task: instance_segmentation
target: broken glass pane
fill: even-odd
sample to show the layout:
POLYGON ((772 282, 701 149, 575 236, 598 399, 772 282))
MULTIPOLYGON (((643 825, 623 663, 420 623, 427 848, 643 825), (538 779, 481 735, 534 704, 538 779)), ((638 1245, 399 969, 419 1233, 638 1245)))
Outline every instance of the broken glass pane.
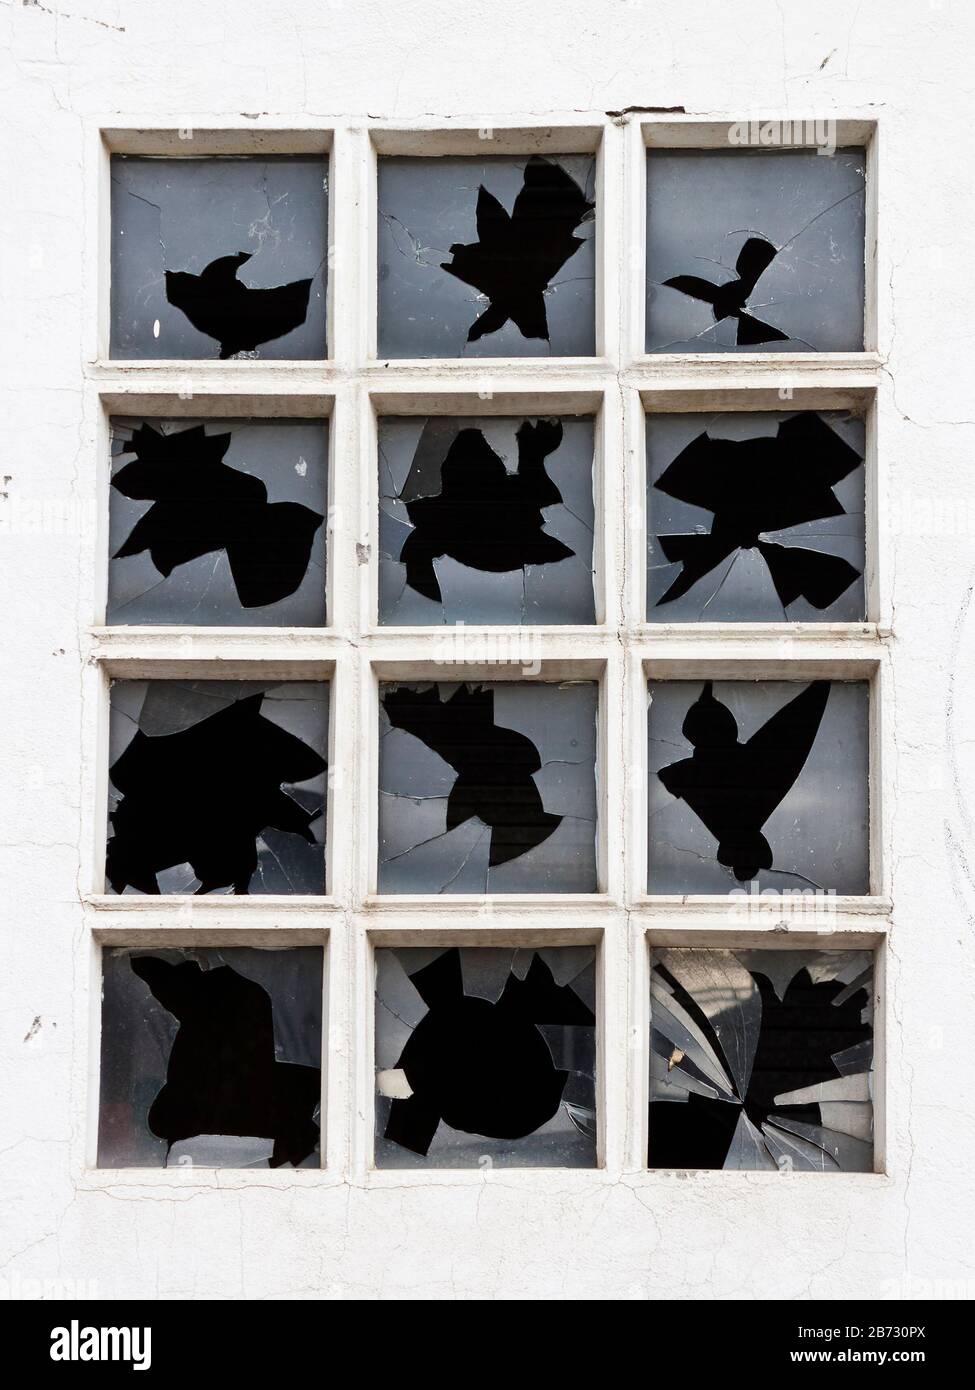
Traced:
POLYGON ((381 623, 413 625, 594 623, 595 619, 593 577, 593 420, 494 417, 479 418, 429 417, 384 418, 380 423, 380 525, 379 610, 381 623))
POLYGON ((325 532, 327 461, 327 422, 307 420, 112 420, 112 487, 110 493, 108 624, 323 626, 325 622, 325 532))
POLYGON ((452 948, 384 948, 376 950, 376 1166, 382 1168, 595 1167, 597 1126, 595 1088, 596 1049, 595 946, 530 949, 470 947, 452 948))
POLYGON ((483 684, 387 684, 380 687, 379 828, 379 891, 386 893, 584 893, 596 891, 596 814, 595 771, 597 688, 594 682, 502 682, 483 684))
POLYGON ((864 342, 864 253, 865 151, 849 147, 827 156, 814 150, 651 150, 647 157, 647 352, 837 352, 862 350, 864 342))
POLYGON ((654 414, 647 422, 648 480, 648 562, 647 617, 649 622, 800 621, 861 621, 865 618, 864 425, 839 411, 795 413, 654 414))
POLYGON ((114 155, 111 162, 111 357, 123 359, 190 359, 244 357, 268 359, 323 359, 326 353, 327 166, 322 157, 267 157, 155 158, 114 155))
POLYGON ((591 356, 595 350, 595 162, 591 154, 551 157, 428 158, 384 157, 378 161, 378 297, 380 358, 567 356, 591 356))
POLYGON ((735 891, 805 892, 817 890, 847 894, 869 893, 868 754, 868 688, 867 683, 818 680, 807 683, 771 681, 657 681, 650 684, 649 731, 649 890, 653 893, 717 894, 735 891))
POLYGON ((325 890, 325 829, 328 711, 328 684, 321 682, 197 681, 113 681, 111 689, 109 806, 106 874, 109 890, 116 893, 322 894, 325 890))
POLYGON ((98 1161, 100 1167, 318 1167, 321 1082, 323 951, 318 946, 279 950, 225 947, 218 949, 106 949, 103 953, 102 1021, 98 1161))
POLYGON ((873 1170, 873 964, 870 952, 747 949, 739 950, 655 949, 651 979, 651 1058, 648 1162, 652 1168, 705 1168, 868 1172, 873 1170))

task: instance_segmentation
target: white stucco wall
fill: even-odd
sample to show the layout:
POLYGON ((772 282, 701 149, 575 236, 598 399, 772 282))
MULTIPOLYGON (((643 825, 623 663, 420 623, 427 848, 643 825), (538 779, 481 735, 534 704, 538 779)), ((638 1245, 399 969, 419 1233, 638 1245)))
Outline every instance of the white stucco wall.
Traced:
MULTIPOLYGON (((975 443, 972 354, 975 293, 970 129, 975 10, 963 0, 823 0, 812 7, 755 0, 743 7, 697 0, 379 1, 58 0, 46 6, 7 0, 0 6, 4 191, 0 247, 3 527, 1 535, 2 882, 0 1294, 19 1298, 39 1291, 145 1297, 431 1297, 820 1298, 972 1295, 975 1143, 972 1084, 975 912, 975 443), (605 114, 628 107, 681 108, 699 121, 828 116, 878 121, 877 462, 881 500, 878 632, 854 644, 853 656, 883 663, 879 905, 843 916, 842 930, 887 933, 885 1172, 867 1176, 648 1174, 638 1167, 644 929, 662 922, 623 898, 623 875, 610 871, 611 900, 583 915, 606 939, 606 1008, 617 1024, 606 1061, 606 1103, 615 1116, 601 1171, 369 1176, 361 1153, 371 1091, 364 1069, 366 954, 352 871, 339 870, 332 928, 328 1167, 323 1173, 102 1175, 91 1170, 97 976, 92 930, 124 930, 123 917, 84 903, 96 884, 100 684, 90 629, 97 601, 100 425, 97 416, 98 125, 341 125, 351 162, 362 121, 487 125, 590 121, 628 138, 605 114), (66 523, 34 525, 32 504, 46 500, 65 510, 66 523)), ((351 432, 357 407, 339 367, 329 384, 351 432)), ((604 467, 634 468, 633 429, 604 467)), ((219 932, 219 907, 195 920, 219 932)), ((351 548, 359 537, 351 524, 336 543, 351 548)), ((186 926, 161 910, 160 931, 186 926)), ((268 933, 288 924, 265 912, 268 933)))

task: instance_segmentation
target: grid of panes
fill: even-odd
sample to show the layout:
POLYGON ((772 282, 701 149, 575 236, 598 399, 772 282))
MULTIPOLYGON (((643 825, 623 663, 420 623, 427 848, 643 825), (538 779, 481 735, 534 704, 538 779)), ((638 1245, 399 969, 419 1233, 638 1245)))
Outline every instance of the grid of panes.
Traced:
POLYGON ((604 1007, 611 969, 641 977, 628 922, 687 895, 807 894, 865 896, 876 886, 867 804, 871 660, 785 671, 759 628, 782 639, 786 624, 858 625, 870 649, 864 372, 864 150, 649 149, 626 162, 632 131, 611 125, 541 132, 335 132, 332 153, 240 153, 226 132, 197 155, 112 155, 111 358, 125 400, 125 360, 140 362, 139 410, 112 408, 107 621, 98 638, 111 680, 106 890, 146 901, 105 956, 99 1161, 104 1166, 315 1166, 348 1147, 376 1167, 590 1166, 648 1161, 623 1142, 649 1070, 650 1166, 871 1168, 872 949, 773 950, 716 932, 703 949, 653 947, 643 1051, 632 1057, 626 1020, 604 1007), (214 894, 233 930, 226 947, 150 935, 167 897, 199 921, 214 894), (364 1108, 335 1079, 345 1039, 374 1060, 364 1108), (828 389, 808 386, 802 354, 848 353, 828 389), (626 244, 646 165, 646 249, 626 244), (745 670, 729 667, 722 644, 747 630, 754 641, 745 670), (714 356, 692 392, 678 384, 691 354, 714 356), (119 650, 134 627, 143 643, 131 679, 119 650), (158 409, 146 409, 145 367, 159 369, 158 409), (683 665, 666 644, 690 638, 696 657, 683 665), (354 1133, 359 1110, 374 1115, 373 1139, 354 1133), (320 1113, 324 1068, 337 1101, 320 1113), (629 339, 645 309, 645 342, 629 339))

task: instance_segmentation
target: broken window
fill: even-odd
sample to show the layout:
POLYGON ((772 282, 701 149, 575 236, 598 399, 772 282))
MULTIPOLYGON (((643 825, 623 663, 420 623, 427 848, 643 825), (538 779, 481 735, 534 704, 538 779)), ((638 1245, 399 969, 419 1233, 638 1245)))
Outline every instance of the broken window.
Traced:
POLYGON ((323 421, 295 420, 112 420, 112 473, 110 497, 108 623, 149 624, 321 626, 325 624, 325 533, 328 424, 323 421))
POLYGON ((378 161, 378 351, 380 358, 571 356, 591 356, 595 350, 594 160, 592 156, 449 158, 383 157, 378 161))
POLYGON ((773 681, 657 681, 650 684, 649 733, 649 888, 652 893, 709 894, 747 890, 748 884, 776 892, 817 889, 844 894, 869 893, 868 736, 868 687, 866 683, 817 680, 808 683, 773 681))
POLYGON ((594 682, 442 684, 387 684, 380 687, 379 826, 379 891, 386 893, 583 893, 596 891, 596 815, 595 770, 597 688, 594 682))
POLYGON ((173 359, 251 357, 266 359, 322 359, 326 353, 327 165, 321 158, 289 156, 267 157, 155 158, 114 155, 111 162, 111 356, 124 359, 173 359))
POLYGON ((321 1082, 323 951, 318 947, 271 950, 233 947, 216 949, 106 949, 103 953, 101 1057, 98 1162, 101 1167, 318 1167, 321 1082))
POLYGON ((376 951, 376 1166, 381 1168, 554 1167, 591 1167, 596 1165, 595 1032, 595 947, 587 946, 531 949, 470 947, 383 948, 376 951))
POLYGON ((479 418, 423 417, 384 418, 380 423, 380 517, 379 622, 410 625, 594 623, 595 619, 593 577, 593 420, 494 417, 479 418))
POLYGON ((870 1172, 873 1168, 873 962, 871 952, 784 950, 669 949, 654 950, 651 983, 651 1061, 648 1160, 652 1168, 870 1172))
POLYGON ((794 621, 862 621, 865 617, 864 424, 839 411, 795 413, 654 414, 647 422, 648 480, 648 562, 647 617, 649 622, 794 621))
POLYGON ((648 352, 837 352, 862 350, 864 343, 865 151, 847 147, 827 158, 813 150, 651 150, 647 157, 647 315, 646 348, 648 352))
POLYGON ((325 887, 325 834, 328 685, 322 682, 192 681, 113 681, 111 685, 109 809, 105 875, 112 893, 323 894, 325 887))

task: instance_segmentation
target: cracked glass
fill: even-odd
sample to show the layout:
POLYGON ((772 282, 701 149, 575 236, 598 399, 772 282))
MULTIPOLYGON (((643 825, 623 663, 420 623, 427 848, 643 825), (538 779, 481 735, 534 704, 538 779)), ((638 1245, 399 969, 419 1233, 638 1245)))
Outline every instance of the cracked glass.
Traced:
POLYGON ((647 617, 648 622, 799 621, 861 621, 865 620, 864 423, 840 411, 802 412, 655 413, 647 421, 648 496, 647 617))
POLYGON ((595 353, 595 159, 590 155, 561 155, 549 157, 380 157, 378 176, 378 352, 379 358, 589 356, 595 353))
POLYGON ((869 827, 868 772, 869 692, 867 682, 817 681, 665 681, 649 683, 649 892, 655 894, 823 891, 856 895, 869 893, 869 827))
POLYGON ((587 893, 597 890, 595 757, 598 688, 594 682, 442 683, 382 684, 380 689, 379 820, 379 892, 404 894, 587 893))
POLYGON ((110 1168, 216 1167, 231 1168, 320 1167, 323 952, 319 946, 278 950, 223 946, 219 949, 104 949, 102 960, 102 1010, 98 1166, 110 1168))
POLYGON ((207 359, 211 358, 320 359, 326 357, 327 162, 318 156, 159 158, 114 155, 111 162, 111 357, 121 359, 207 359))
POLYGON ((858 352, 864 347, 865 151, 846 147, 829 155, 807 150, 651 150, 647 157, 647 352, 858 352))
POLYGON ((111 624, 180 624, 234 626, 325 626, 326 504, 328 428, 324 420, 175 420, 114 418, 112 422, 107 623, 111 624))
POLYGON ((111 687, 108 835, 105 866, 108 892, 133 894, 323 894, 325 890, 325 830, 329 688, 325 682, 115 680, 111 687))
POLYGON ((595 1167, 597 1160, 595 946, 528 949, 480 947, 381 948, 376 950, 376 1062, 375 1161, 378 1168, 595 1167))
POLYGON ((666 948, 652 952, 649 1133, 648 1160, 650 1168, 855 1172, 873 1171, 873 958, 871 952, 744 949, 740 950, 666 948))
POLYGON ((592 624, 595 620, 593 576, 593 420, 585 419, 482 417, 387 417, 379 422, 380 507, 379 614, 381 624, 592 624))

